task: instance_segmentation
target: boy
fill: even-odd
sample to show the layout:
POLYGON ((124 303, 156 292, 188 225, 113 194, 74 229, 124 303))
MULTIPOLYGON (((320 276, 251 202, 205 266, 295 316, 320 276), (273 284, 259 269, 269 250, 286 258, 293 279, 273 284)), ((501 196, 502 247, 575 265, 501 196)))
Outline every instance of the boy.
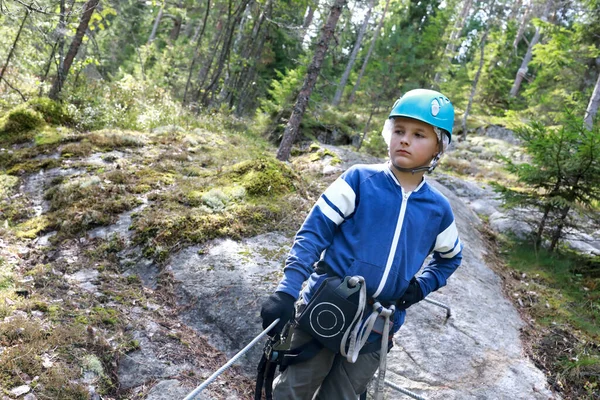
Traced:
MULTIPOLYGON (((394 305, 392 334, 398 330, 404 321, 407 308, 446 284, 447 279, 461 263, 462 249, 451 208, 447 199, 425 181, 423 175, 433 170, 450 141, 454 118, 454 109, 447 97, 436 91, 417 89, 408 92, 395 103, 382 132, 389 149, 389 162, 379 165, 357 165, 347 170, 320 197, 297 234, 287 259, 283 278, 276 290, 264 303, 261 312, 265 328, 277 318, 282 320, 269 334, 277 334, 294 315, 294 305, 305 279, 308 283, 303 290, 299 307, 305 307, 327 276, 362 276, 371 303, 377 301, 385 305, 394 305), (433 257, 419 277, 415 277, 427 256, 433 252, 433 257), (327 267, 313 271, 313 264, 319 261, 327 267)), ((362 352, 354 364, 329 348, 323 348, 311 359, 290 366, 274 381, 274 398, 278 400, 305 399, 342 400, 355 399, 363 393, 378 367, 380 351, 362 352)), ((295 328, 292 338, 292 348, 312 340, 311 334, 295 328)))

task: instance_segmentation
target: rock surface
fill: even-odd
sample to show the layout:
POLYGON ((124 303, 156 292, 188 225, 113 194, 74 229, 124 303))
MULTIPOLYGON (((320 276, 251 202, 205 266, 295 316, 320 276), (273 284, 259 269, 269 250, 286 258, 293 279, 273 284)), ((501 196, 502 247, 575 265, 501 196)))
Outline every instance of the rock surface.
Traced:
MULTIPOLYGON (((447 286, 430 297, 452 306, 453 316, 446 322, 444 310, 429 303, 421 303, 410 309, 407 321, 395 338, 395 346, 390 353, 387 380, 430 399, 549 399, 560 398, 548 390, 545 376, 524 354, 519 330, 524 324, 513 305, 502 295, 502 281, 484 262, 485 247, 476 228, 482 223, 469 207, 449 189, 432 180, 430 181, 451 200, 464 247, 464 262, 447 286)), ((239 242, 219 238, 203 248, 193 247, 183 250, 171 259, 168 268, 172 272, 183 293, 182 302, 195 305, 194 309, 181 315, 184 322, 210 337, 212 344, 232 356, 261 331, 259 312, 261 302, 272 292, 281 276, 281 268, 292 240, 277 233, 271 233, 239 242)), ((252 375, 261 350, 259 344, 240 361, 243 370, 252 375)), ((386 396, 390 399, 401 396, 389 387, 386 396)), ((475 195, 471 199, 482 198, 475 195)))

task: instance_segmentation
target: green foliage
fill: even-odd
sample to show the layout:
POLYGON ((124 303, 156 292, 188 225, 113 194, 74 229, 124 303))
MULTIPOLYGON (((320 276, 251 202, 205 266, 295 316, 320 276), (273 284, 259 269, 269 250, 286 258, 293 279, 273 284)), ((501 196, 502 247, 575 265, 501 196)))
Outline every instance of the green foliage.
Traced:
POLYGON ((530 158, 529 162, 518 164, 505 157, 508 171, 515 174, 520 183, 524 185, 524 190, 515 190, 500 186, 498 188, 508 207, 531 206, 538 208, 543 214, 537 228, 538 234, 536 242, 540 241, 547 226, 554 226, 551 248, 555 247, 558 240, 567 221, 568 212, 572 209, 582 211, 588 208, 600 199, 600 130, 598 126, 589 131, 585 128, 582 119, 576 117, 568 110, 564 115, 560 127, 554 128, 547 127, 539 122, 533 122, 516 130, 516 135, 520 139, 530 158), (555 224, 549 224, 553 219, 555 224))
POLYGON ((566 330, 557 340, 549 336, 546 346, 542 343, 538 351, 542 354, 538 357, 558 380, 567 383, 566 387, 571 393, 570 398, 588 398, 584 395, 600 384, 600 353, 595 345, 600 339, 600 308, 599 303, 600 269, 596 268, 595 272, 582 270, 581 265, 586 262, 581 256, 573 253, 551 253, 543 249, 533 252, 529 243, 505 242, 502 249, 508 265, 519 273, 512 275, 520 277, 512 291, 514 296, 520 298, 520 306, 526 308, 533 321, 557 334, 556 326, 566 330), (561 343, 568 343, 568 348, 563 348, 561 343), (575 332, 576 337, 567 332, 575 332))
POLYGON ((29 140, 33 137, 32 132, 35 129, 44 125, 44 120, 41 114, 34 110, 21 106, 19 106, 8 113, 4 120, 4 124, 0 128, 0 141, 8 140, 12 142, 21 142, 29 140))
POLYGON ((27 106, 41 114, 46 123, 53 125, 70 125, 73 121, 71 116, 65 105, 44 97, 38 97, 28 101, 27 106))
POLYGON ((587 43, 585 39, 587 27, 579 23, 567 28, 540 22, 550 39, 535 46, 534 57, 529 66, 535 70, 535 79, 522 90, 522 96, 527 100, 528 106, 527 115, 534 115, 536 119, 550 124, 554 119, 560 118, 561 111, 567 108, 583 113, 583 109, 589 100, 592 88, 583 86, 582 78, 585 78, 590 65, 594 65, 594 60, 600 55, 600 51, 594 43, 587 43))

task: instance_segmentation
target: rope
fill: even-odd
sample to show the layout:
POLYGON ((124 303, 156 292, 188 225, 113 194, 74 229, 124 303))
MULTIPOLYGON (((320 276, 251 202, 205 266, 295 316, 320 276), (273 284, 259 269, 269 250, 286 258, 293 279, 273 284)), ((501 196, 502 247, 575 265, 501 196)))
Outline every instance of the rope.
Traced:
POLYGON ((387 355, 389 335, 390 323, 390 316, 395 312, 395 306, 391 305, 389 309, 382 306, 380 313, 385 319, 382 335, 382 346, 380 354, 380 361, 379 372, 377 380, 376 389, 375 400, 379 400, 383 399, 383 395, 386 369, 387 367, 387 355))
POLYGON ((366 304, 366 286, 364 283, 364 278, 361 276, 353 276, 348 284, 360 284, 359 302, 357 311, 352 322, 342 338, 340 345, 340 352, 342 356, 346 358, 348 362, 353 363, 357 360, 360 350, 364 344, 362 341, 362 336, 359 335, 360 323, 363 317, 366 304), (348 340, 350 340, 348 347, 348 353, 346 353, 346 345, 348 340), (359 342, 357 347, 357 338, 359 342))
POLYGON ((184 400, 191 400, 211 383, 228 368, 236 361, 248 351, 270 331, 280 320, 279 318, 274 321, 264 330, 257 336, 245 347, 224 365, 218 370, 214 373, 203 383, 185 397, 184 400))

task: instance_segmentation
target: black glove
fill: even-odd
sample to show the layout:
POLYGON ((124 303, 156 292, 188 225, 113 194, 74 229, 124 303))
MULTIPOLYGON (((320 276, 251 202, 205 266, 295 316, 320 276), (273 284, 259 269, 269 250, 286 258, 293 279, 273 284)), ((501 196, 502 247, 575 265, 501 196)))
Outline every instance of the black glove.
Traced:
POLYGON ((280 333, 287 322, 294 317, 295 310, 294 306, 295 300, 291 295, 283 292, 275 292, 267 298, 267 300, 263 303, 261 311, 261 317, 263 320, 263 329, 266 329, 275 319, 280 318, 279 323, 269 331, 268 335, 273 336, 280 333))
POLYGON ((415 277, 413 277, 409 283, 409 285, 405 292, 401 298, 397 300, 396 305, 396 310, 405 310, 414 304, 420 301, 424 298, 421 288, 415 277))

